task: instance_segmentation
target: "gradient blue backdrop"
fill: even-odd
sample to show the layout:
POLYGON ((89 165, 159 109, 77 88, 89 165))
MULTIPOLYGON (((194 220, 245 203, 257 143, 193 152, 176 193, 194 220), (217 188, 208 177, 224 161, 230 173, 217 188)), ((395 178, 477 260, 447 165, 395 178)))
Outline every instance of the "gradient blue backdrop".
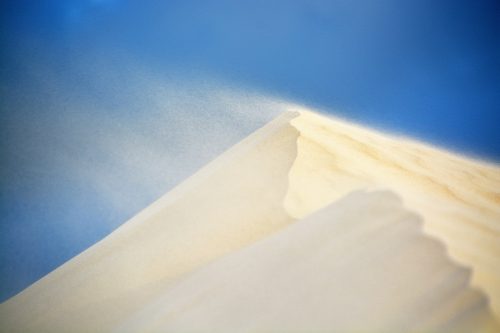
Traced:
MULTIPOLYGON (((212 75, 222 80, 328 110, 336 109, 341 116, 430 141, 451 149, 488 160, 500 161, 500 3, 496 1, 429 0, 331 1, 310 0, 298 1, 266 1, 32 0, 1 1, 0 61, 1 180, 0 213, 0 300, 11 296, 101 238, 152 198, 151 192, 134 206, 119 210, 110 208, 83 185, 75 186, 75 179, 62 179, 58 172, 46 177, 41 185, 35 171, 25 171, 44 160, 44 148, 50 149, 51 141, 40 143, 32 132, 48 130, 46 121, 73 111, 65 105, 73 105, 79 101, 103 106, 102 111, 130 121, 139 117, 140 108, 123 107, 130 87, 130 66, 112 66, 124 60, 158 74, 173 75, 212 75), (114 83, 107 87, 98 87, 92 77, 98 76, 103 65, 114 83), (69 224, 77 225, 82 221, 97 221, 83 229, 67 228, 69 224), (36 181, 44 196, 34 193, 32 183, 36 181), (90 77, 81 74, 83 68, 97 73, 90 77), (26 148, 20 157, 19 144, 26 148), (69 237, 70 233, 79 233, 79 237, 69 237), (101 223, 105 219, 114 223, 101 223)), ((45 166, 44 173, 50 175, 50 168, 45 166)))

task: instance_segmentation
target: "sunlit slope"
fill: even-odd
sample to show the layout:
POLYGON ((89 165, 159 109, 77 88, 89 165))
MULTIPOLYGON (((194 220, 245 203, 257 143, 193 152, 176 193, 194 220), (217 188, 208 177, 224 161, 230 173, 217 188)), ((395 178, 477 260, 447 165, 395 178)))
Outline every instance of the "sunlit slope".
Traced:
POLYGON ((256 132, 208 165, 175 189, 147 208, 103 240, 59 268, 0 306, 0 321, 7 332, 92 332, 107 331, 143 305, 148 299, 166 288, 170 283, 184 274, 224 254, 238 249, 284 226, 294 220, 284 211, 283 202, 288 186, 288 172, 296 156, 296 141, 298 133, 288 122, 298 114, 291 112, 283 115, 256 132))
POLYGON ((285 205, 291 216, 298 218, 305 216, 355 189, 362 188, 389 188, 401 196, 406 206, 423 217, 425 230, 443 241, 453 259, 472 268, 472 282, 487 292, 492 302, 493 309, 500 319, 500 168, 470 160, 411 141, 385 135, 340 121, 335 121, 311 112, 302 111, 300 116, 290 122, 300 133, 297 143, 297 156, 289 175, 289 187, 285 205))
MULTIPOLYGON (((257 299, 241 303, 227 290, 217 293, 219 284, 211 284, 226 274, 207 267, 219 267, 235 278, 242 278, 241 284, 256 285, 267 279, 272 289, 259 289, 273 305, 287 295, 278 280, 286 283, 283 277, 293 273, 298 280, 305 273, 293 272, 282 266, 270 267, 277 261, 318 270, 317 274, 324 277, 341 278, 339 267, 346 264, 354 275, 365 264, 364 274, 373 274, 397 283, 408 284, 408 299, 403 292, 386 291, 387 313, 385 318, 396 328, 419 317, 426 311, 410 307, 396 311, 392 305, 411 300, 444 312, 428 319, 428 328, 436 328, 463 317, 475 325, 476 318, 487 318, 488 300, 500 318, 500 193, 500 169, 419 144, 385 135, 306 111, 284 114, 232 148, 101 241, 0 306, 0 326, 4 332, 107 332, 116 328, 138 327, 162 312, 164 295, 177 295, 169 306, 184 308, 182 294, 189 298, 207 291, 211 301, 185 315, 203 322, 203 306, 214 303, 222 308, 235 307, 234 311, 252 311, 263 304, 257 299), (366 215, 346 217, 344 221, 355 221, 357 237, 350 243, 335 236, 337 217, 327 218, 325 214, 340 214, 329 208, 321 213, 325 222, 314 222, 310 215, 355 190, 388 188, 402 199, 402 205, 422 217, 424 231, 433 235, 435 240, 427 239, 410 220, 408 213, 392 195, 350 197, 348 208, 355 211, 355 198, 370 205, 379 205, 387 220, 377 215, 378 209, 369 210, 370 220, 366 215), (321 259, 317 266, 302 265, 292 248, 283 252, 281 259, 269 257, 257 268, 244 249, 262 239, 281 236, 284 245, 295 242, 286 240, 290 225, 300 218, 302 225, 311 225, 311 239, 299 238, 304 245, 296 248, 313 261, 321 259), (379 253, 399 262, 387 269, 394 274, 389 277, 376 265, 372 265, 363 245, 371 233, 372 219, 392 228, 401 221, 406 231, 396 228, 386 240, 398 252, 409 248, 400 261, 389 251, 379 253), (349 249, 367 254, 356 257, 335 255, 327 249, 322 258, 315 251, 314 243, 328 248, 329 241, 343 253, 349 249), (409 274, 420 266, 429 279, 410 280, 409 274), (246 269, 225 267, 226 255, 246 269), (464 267, 470 269, 472 288, 464 267), (258 270, 258 279, 252 274, 252 266, 258 270), (476 316, 468 312, 474 309, 481 315, 476 316), (246 280, 239 269, 249 273, 246 280), (437 295, 432 302, 428 296, 437 295)), ((363 280, 355 280, 344 290, 335 284, 336 291, 350 293, 365 291, 381 298, 369 281, 363 290, 363 280)), ((161 320, 157 324, 149 323, 144 328, 177 327, 161 320)), ((325 298, 317 300, 334 307, 333 300, 327 298, 329 285, 325 286, 325 298)), ((321 290, 297 285, 303 295, 321 290)), ((303 324, 315 319, 304 314, 303 324)), ((368 302, 365 309, 379 306, 368 302)), ((317 318, 318 322, 328 323, 326 318, 317 318)), ((288 310, 298 311, 290 303, 288 310)))
POLYGON ((469 271, 450 262, 441 243, 421 233, 420 218, 403 208, 401 201, 393 193, 376 191, 371 193, 359 192, 353 193, 322 210, 244 249, 228 255, 204 267, 177 283, 160 295, 138 313, 118 327, 115 332, 341 332, 493 332, 499 329, 492 319, 484 296, 469 287, 469 271))

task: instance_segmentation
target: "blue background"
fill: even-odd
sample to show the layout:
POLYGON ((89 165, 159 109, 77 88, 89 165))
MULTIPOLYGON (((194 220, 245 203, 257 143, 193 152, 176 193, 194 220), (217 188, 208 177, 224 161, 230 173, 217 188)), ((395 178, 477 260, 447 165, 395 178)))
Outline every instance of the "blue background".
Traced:
MULTIPOLYGON (((0 300, 10 297, 101 238, 152 200, 219 152, 215 150, 181 173, 159 175, 172 178, 163 182, 152 179, 129 180, 139 169, 121 170, 119 161, 109 159, 109 151, 90 149, 96 137, 114 140, 101 133, 122 128, 133 134, 151 132, 151 117, 145 120, 143 113, 156 108, 151 102, 150 76, 139 73, 147 72, 171 82, 196 80, 196 93, 190 92, 190 83, 169 84, 167 91, 174 91, 172 114, 183 119, 183 108, 194 114, 211 115, 194 105, 191 99, 210 100, 202 91, 212 91, 222 85, 256 91, 316 107, 371 126, 414 137, 469 155, 492 161, 500 161, 500 3, 496 1, 427 0, 333 1, 203 1, 49 0, 31 1, 1 1, 0 61, 1 190, 0 203, 0 300), (110 205, 89 179, 114 174, 117 169, 121 177, 115 190, 128 198, 125 205, 110 205), (91 176, 66 170, 94 169, 91 176), (183 91, 184 97, 175 96, 175 91, 183 91)), ((176 162, 167 158, 165 166, 176 162)), ((174 134, 161 132, 162 138, 174 134)), ((213 113, 217 112, 217 105, 212 105, 213 113)), ((233 142, 224 142, 221 149, 233 142)))

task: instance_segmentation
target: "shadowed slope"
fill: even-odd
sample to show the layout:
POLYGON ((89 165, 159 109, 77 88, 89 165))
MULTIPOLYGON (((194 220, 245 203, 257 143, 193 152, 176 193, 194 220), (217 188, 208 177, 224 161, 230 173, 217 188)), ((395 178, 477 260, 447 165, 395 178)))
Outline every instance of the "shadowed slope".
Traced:
POLYGON ((293 221, 286 213, 282 205, 288 186, 288 172, 295 158, 297 131, 289 125, 289 120, 298 114, 291 112, 283 115, 256 132, 221 156, 139 214, 106 238, 59 268, 0 306, 0 317, 2 324, 10 332, 96 332, 109 330, 110 326, 122 320, 154 294, 185 273, 225 253, 236 250, 276 230, 293 221))

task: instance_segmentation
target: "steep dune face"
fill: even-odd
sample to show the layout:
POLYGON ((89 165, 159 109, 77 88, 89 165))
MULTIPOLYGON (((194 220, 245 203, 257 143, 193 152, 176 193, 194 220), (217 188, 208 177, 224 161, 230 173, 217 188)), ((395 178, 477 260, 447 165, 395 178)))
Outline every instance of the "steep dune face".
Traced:
POLYGON ((292 112, 283 115, 267 125, 227 152, 171 192, 160 199, 106 238, 59 268, 2 305, 0 311, 1 322, 9 332, 92 332, 105 331, 128 316, 152 296, 164 290, 170 283, 186 273, 224 254, 238 249, 280 228, 294 220, 285 211, 282 204, 287 191, 289 170, 296 156, 296 140, 298 133, 288 122, 298 114, 292 112))
POLYGON ((406 206, 423 217, 425 230, 444 242, 452 258, 472 268, 472 283, 486 291, 490 296, 495 313, 500 316, 500 168, 481 164, 420 144, 399 138, 394 138, 342 122, 334 121, 304 110, 300 116, 290 122, 300 133, 297 144, 297 158, 290 172, 290 181, 285 206, 292 217, 300 218, 309 214, 353 190, 361 188, 389 188, 402 197, 406 206))
POLYGON ((186 329, 233 331, 243 322, 255 322, 255 329, 330 328, 349 329, 438 330, 467 325, 478 330, 487 329, 490 322, 488 300, 492 302, 493 309, 500 315, 500 273, 496 263, 500 259, 499 208, 500 169, 471 161, 419 144, 393 138, 304 111, 286 113, 232 148, 101 241, 0 306, 1 329, 7 332, 107 332, 112 330, 167 331, 186 329), (354 190, 382 187, 395 191, 406 207, 423 217, 425 234, 416 225, 414 219, 391 194, 356 194, 314 215, 318 210, 329 205, 354 190), (468 273, 461 264, 471 269, 473 285, 485 295, 470 286, 468 273), (440 240, 446 249, 437 245, 440 240))
POLYGON ((387 332, 442 332, 493 331, 495 323, 490 318, 485 298, 479 293, 470 289, 468 271, 453 264, 445 255, 445 250, 437 241, 422 234, 418 217, 404 209, 399 199, 392 192, 356 192, 269 237, 233 254, 228 255, 197 271, 168 290, 135 316, 118 327, 116 332, 202 332, 215 327, 217 332, 293 332, 358 332, 362 331, 387 332))

